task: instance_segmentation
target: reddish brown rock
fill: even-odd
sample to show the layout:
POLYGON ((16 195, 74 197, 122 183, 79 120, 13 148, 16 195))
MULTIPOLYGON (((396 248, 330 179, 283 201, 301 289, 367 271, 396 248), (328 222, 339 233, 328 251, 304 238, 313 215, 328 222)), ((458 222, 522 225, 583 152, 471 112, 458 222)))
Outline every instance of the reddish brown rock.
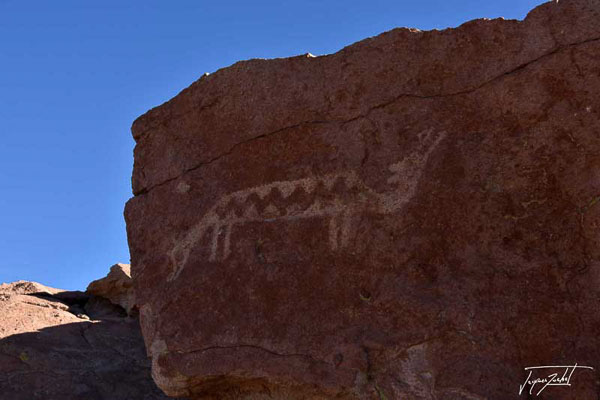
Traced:
POLYGON ((135 311, 135 295, 133 289, 133 284, 130 273, 130 265, 119 263, 112 266, 109 273, 106 277, 91 282, 88 286, 86 292, 96 296, 100 296, 121 307, 130 315, 135 311))
POLYGON ((600 1, 564 0, 544 4, 531 12, 524 21, 475 20, 454 29, 428 32, 400 28, 360 42, 329 56, 244 61, 200 79, 172 100, 140 117, 132 126, 136 145, 133 184, 135 196, 125 207, 133 273, 144 338, 152 358, 154 379, 167 394, 206 399, 516 399, 531 366, 577 364, 596 368, 575 370, 569 387, 548 387, 543 394, 552 399, 596 399, 600 356, 600 246, 600 1))
POLYGON ((21 281, 10 284, 0 284, 0 399, 5 400, 32 400, 36 399, 53 400, 163 400, 167 398, 155 385, 151 377, 150 368, 140 331, 138 320, 126 317, 124 310, 114 310, 108 301, 79 292, 69 292, 44 286, 34 282, 21 281), (95 307, 89 307, 90 301, 95 307))

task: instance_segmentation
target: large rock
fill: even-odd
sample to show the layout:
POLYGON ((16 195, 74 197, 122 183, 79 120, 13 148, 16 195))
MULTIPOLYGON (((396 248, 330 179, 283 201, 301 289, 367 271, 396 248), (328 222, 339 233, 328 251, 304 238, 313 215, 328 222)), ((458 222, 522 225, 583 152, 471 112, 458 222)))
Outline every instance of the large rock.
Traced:
POLYGON ((135 196, 125 207, 134 282, 144 338, 153 360, 154 381, 169 395, 211 399, 514 399, 531 371, 531 380, 554 371, 523 369, 532 366, 579 364, 597 369, 576 369, 568 387, 548 387, 543 394, 553 398, 597 398, 600 351, 600 236, 600 0, 563 0, 536 7, 524 21, 476 20, 442 32, 397 29, 360 42, 329 56, 245 61, 203 77, 173 99, 139 118, 131 128, 136 141, 133 186, 135 196))
POLYGON ((101 298, 93 298, 82 292, 69 292, 44 286, 34 282, 21 281, 10 284, 0 284, 0 399, 5 400, 65 400, 164 400, 169 399, 155 386, 150 373, 150 364, 146 354, 137 319, 125 317, 125 311, 115 312, 106 299, 107 306, 101 307, 101 298), (87 312, 89 302, 96 299, 95 312, 87 312), (94 318, 102 308, 102 318, 94 318))
POLYGON ((94 281, 89 284, 86 290, 90 294, 108 299, 112 303, 121 307, 130 315, 135 313, 136 306, 135 301, 135 296, 130 271, 130 264, 117 263, 111 267, 109 274, 105 277, 94 281))

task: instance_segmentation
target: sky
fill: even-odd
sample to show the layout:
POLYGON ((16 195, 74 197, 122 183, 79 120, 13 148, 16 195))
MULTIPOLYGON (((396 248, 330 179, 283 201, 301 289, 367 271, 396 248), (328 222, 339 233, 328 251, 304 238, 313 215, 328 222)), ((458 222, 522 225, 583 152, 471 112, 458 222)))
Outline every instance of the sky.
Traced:
POLYGON ((130 261, 122 209, 130 197, 134 142, 130 133, 132 121, 147 110, 168 100, 201 76, 244 59, 286 57, 310 52, 315 55, 332 53, 352 43, 397 27, 415 27, 423 30, 451 28, 476 17, 523 19, 529 10, 542 2, 526 0, 483 1, 479 0, 354 0, 252 1, 154 0, 52 1, 0 0, 0 281, 33 280, 49 286, 72 290, 85 290, 88 283, 106 275, 111 264, 130 261))

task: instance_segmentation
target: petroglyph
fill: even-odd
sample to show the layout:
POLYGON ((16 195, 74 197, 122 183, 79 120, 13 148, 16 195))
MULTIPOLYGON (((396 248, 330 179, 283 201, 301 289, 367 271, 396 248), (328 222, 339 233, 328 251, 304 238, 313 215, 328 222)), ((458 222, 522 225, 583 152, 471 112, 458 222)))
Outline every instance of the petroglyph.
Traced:
POLYGON ((368 187, 354 170, 345 171, 288 181, 278 181, 255 187, 246 188, 225 195, 214 204, 184 238, 176 242, 169 255, 173 269, 167 280, 171 281, 177 278, 186 264, 191 250, 206 234, 210 234, 210 254, 208 260, 212 262, 225 260, 231 253, 231 234, 234 226, 251 222, 265 222, 312 218, 329 218, 329 246, 333 252, 348 246, 351 237, 352 221, 355 216, 365 212, 387 214, 399 211, 414 195, 421 175, 431 153, 445 136, 445 132, 436 132, 431 129, 418 134, 420 144, 414 152, 396 163, 389 165, 388 169, 391 175, 387 180, 389 190, 379 193, 368 187))

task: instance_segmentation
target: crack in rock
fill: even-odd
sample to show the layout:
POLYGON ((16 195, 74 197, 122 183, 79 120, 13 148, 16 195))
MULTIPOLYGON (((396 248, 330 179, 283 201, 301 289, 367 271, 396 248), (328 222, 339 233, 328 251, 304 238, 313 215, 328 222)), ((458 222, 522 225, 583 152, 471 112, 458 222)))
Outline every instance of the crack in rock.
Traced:
MULTIPOLYGON (((263 139, 286 131, 308 125, 327 124, 346 124, 363 118, 367 118, 374 110, 385 108, 405 98, 422 99, 448 98, 456 96, 465 95, 478 91, 486 86, 527 68, 527 67, 564 50, 600 40, 600 36, 560 46, 534 59, 521 64, 509 70, 489 79, 474 87, 453 92, 430 95, 421 95, 408 93, 400 94, 388 101, 370 107, 366 113, 359 114, 346 120, 318 120, 304 121, 291 125, 238 142, 222 153, 206 161, 201 162, 194 166, 186 169, 178 175, 135 192, 134 196, 145 195, 155 188, 165 185, 191 172, 213 163, 233 153, 237 148, 257 140, 263 139)), ((188 112, 199 111, 195 109, 188 112)), ((207 106, 200 109, 201 110, 207 108, 207 106)))

